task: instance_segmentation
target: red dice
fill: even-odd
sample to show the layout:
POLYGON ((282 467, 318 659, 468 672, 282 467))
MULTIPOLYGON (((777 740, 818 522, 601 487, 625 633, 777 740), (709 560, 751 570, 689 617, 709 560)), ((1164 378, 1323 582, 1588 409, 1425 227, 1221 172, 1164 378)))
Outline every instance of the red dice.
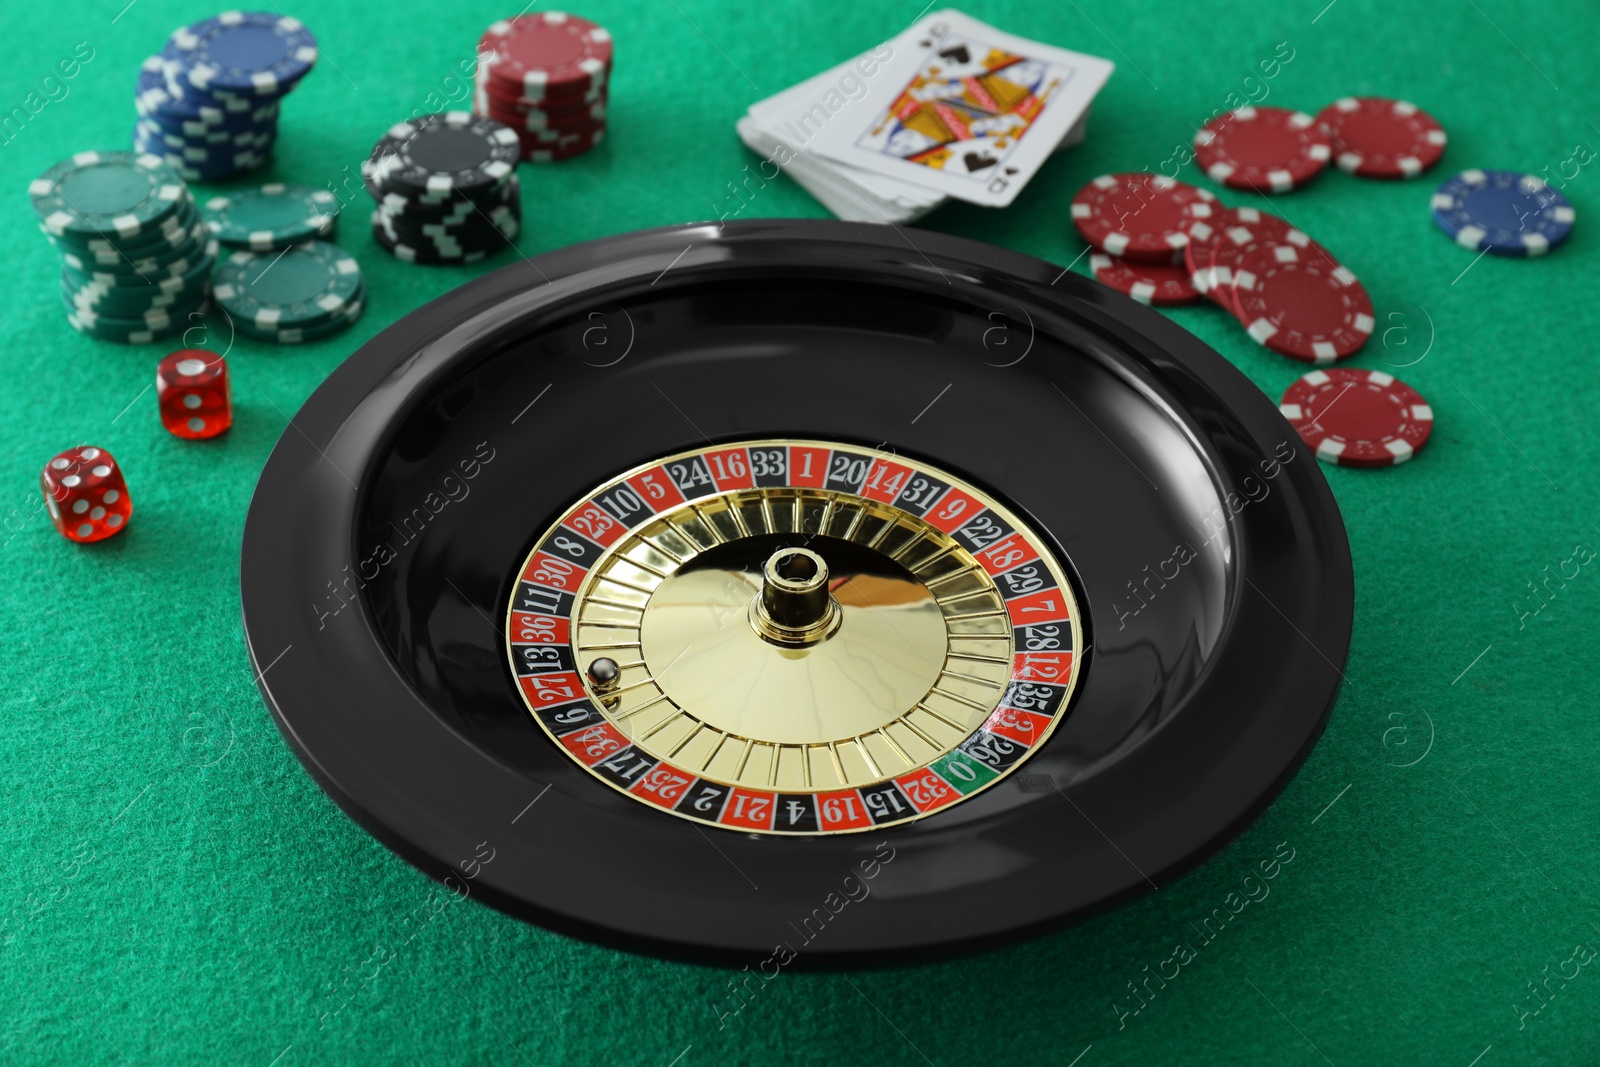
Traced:
POLYGON ((156 369, 156 382, 160 415, 164 427, 175 436, 188 439, 210 438, 225 431, 231 426, 231 395, 227 366, 221 355, 202 349, 186 349, 173 352, 161 360, 156 369))
POLYGON ((82 446, 62 452, 45 465, 41 477, 43 491, 49 514, 58 531, 69 540, 85 543, 103 540, 123 529, 133 509, 122 472, 108 451, 91 446, 82 446))

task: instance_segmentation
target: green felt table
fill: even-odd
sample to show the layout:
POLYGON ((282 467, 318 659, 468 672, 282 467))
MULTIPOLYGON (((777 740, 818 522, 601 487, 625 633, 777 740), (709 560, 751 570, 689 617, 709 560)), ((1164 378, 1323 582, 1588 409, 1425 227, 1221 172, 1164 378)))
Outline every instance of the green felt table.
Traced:
MULTIPOLYGON (((922 223, 1086 269, 1066 208, 1075 189, 1099 172, 1159 167, 1213 111, 1250 99, 1312 111, 1345 94, 1404 96, 1435 113, 1452 138, 1443 165, 1420 181, 1381 184, 1334 173, 1269 205, 1332 248, 1369 286, 1380 333, 1352 365, 1398 372, 1434 405, 1433 442, 1413 463, 1378 473, 1325 468, 1349 529, 1358 588, 1353 647, 1328 732, 1278 802, 1215 859, 1153 895, 1024 946, 939 965, 846 974, 785 973, 734 1013, 726 971, 632 956, 547 933, 470 901, 440 906, 442 890, 361 831, 313 783, 274 728, 253 681, 239 621, 237 560, 249 496, 271 448, 304 398, 362 341, 424 302, 494 266, 436 270, 396 263, 368 235, 355 168, 394 120, 463 100, 462 69, 483 26, 513 12, 479 0, 316 6, 297 10, 322 41, 324 60, 285 105, 277 157, 260 176, 356 192, 338 241, 361 260, 371 292, 367 316, 344 337, 299 348, 233 345, 235 427, 220 440, 185 444, 161 430, 149 387, 158 349, 87 341, 65 323, 52 251, 35 228, 23 186, 52 163, 77 151, 128 146, 135 70, 173 27, 213 12, 173 1, 6 5, 0 26, 14 51, 0 78, 7 332, 0 403, 0 801, 0 1059, 7 1063, 531 1063, 749 1064, 1580 1063, 1600 1055, 1600 976, 1583 964, 1600 948, 1595 609, 1600 603, 1597 380, 1596 222, 1544 260, 1476 259, 1434 229, 1428 197, 1446 174, 1469 167, 1511 168, 1557 177, 1583 217, 1600 210, 1600 88, 1590 7, 1575 0, 1285 3, 981 3, 970 12, 1003 28, 1115 60, 1084 145, 1052 161, 1008 210, 948 205, 922 223), (137 511, 126 533, 94 547, 67 544, 41 513, 36 475, 53 453, 82 441, 110 448, 126 468, 137 511), (1244 879, 1276 854, 1294 857, 1246 904, 1244 879), (69 81, 46 81, 57 61, 88 50, 93 55, 69 81), (1197 924, 1230 906, 1239 910, 1210 940, 1197 924)), ((583 10, 617 37, 610 139, 584 159, 523 170, 524 255, 640 228, 718 217, 823 216, 820 206, 786 178, 761 187, 742 209, 727 193, 756 163, 732 131, 744 106, 900 31, 916 4, 594 0, 583 10)), ((1275 398, 1306 368, 1258 348, 1214 307, 1172 312, 1275 398)))

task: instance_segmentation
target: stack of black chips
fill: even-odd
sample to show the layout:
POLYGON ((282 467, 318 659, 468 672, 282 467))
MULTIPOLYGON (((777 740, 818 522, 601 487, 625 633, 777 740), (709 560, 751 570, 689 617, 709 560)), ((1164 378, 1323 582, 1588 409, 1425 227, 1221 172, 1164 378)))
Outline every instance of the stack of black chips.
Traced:
POLYGON ((497 121, 461 112, 443 112, 403 122, 393 126, 377 144, 362 169, 366 187, 378 204, 372 215, 372 232, 378 243, 402 261, 433 265, 474 263, 500 251, 517 238, 521 220, 520 184, 515 172, 522 146, 515 132, 497 121))

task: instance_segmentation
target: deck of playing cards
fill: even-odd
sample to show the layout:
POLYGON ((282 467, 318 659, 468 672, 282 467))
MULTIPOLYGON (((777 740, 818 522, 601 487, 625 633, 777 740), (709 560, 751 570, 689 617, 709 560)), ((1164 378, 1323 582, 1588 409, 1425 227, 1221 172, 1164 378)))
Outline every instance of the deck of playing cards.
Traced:
POLYGON ((872 50, 751 106, 736 126, 748 148, 765 157, 764 177, 785 171, 843 220, 899 223, 915 220, 951 197, 987 206, 1006 207, 1052 153, 1083 140, 1090 104, 1115 68, 1106 60, 1009 35, 952 9, 929 14, 904 32, 872 50))

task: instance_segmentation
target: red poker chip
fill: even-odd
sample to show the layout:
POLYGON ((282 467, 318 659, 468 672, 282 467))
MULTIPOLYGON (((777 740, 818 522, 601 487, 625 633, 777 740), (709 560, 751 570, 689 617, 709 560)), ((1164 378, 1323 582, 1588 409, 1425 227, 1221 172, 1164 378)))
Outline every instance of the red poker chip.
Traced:
POLYGON ((1237 294, 1239 286, 1249 289, 1255 280, 1243 266, 1262 247, 1281 245, 1294 247, 1302 258, 1322 263, 1330 271, 1341 266, 1332 253, 1281 218, 1249 208, 1240 208, 1226 213, 1220 222, 1218 239, 1210 245, 1206 262, 1207 296, 1238 317, 1248 326, 1239 309, 1237 294))
POLYGON ((485 32, 479 42, 480 77, 506 94, 534 101, 563 96, 580 96, 605 85, 612 61, 612 38, 606 30, 587 20, 560 11, 523 15, 494 23, 485 32))
POLYGON ((1184 264, 1192 285, 1198 293, 1210 297, 1210 284, 1209 261, 1215 242, 1222 239, 1224 221, 1234 215, 1233 209, 1225 209, 1214 213, 1210 219, 1197 221, 1188 229, 1189 241, 1183 249, 1184 264))
POLYGON ((475 107, 475 113, 494 119, 510 127, 520 134, 529 134, 542 136, 548 139, 572 133, 589 133, 606 125, 604 110, 597 117, 586 114, 579 114, 569 118, 550 120, 542 116, 521 116, 507 112, 493 105, 485 107, 475 107))
POLYGON ((1341 169, 1358 176, 1393 179, 1416 177, 1435 164, 1443 155, 1447 141, 1446 133, 1433 117, 1407 101, 1375 97, 1345 97, 1325 108, 1315 117, 1329 135, 1334 161, 1341 169))
POLYGON ((1190 242, 1185 249, 1185 264, 1195 288, 1214 302, 1232 311, 1233 303, 1230 290, 1232 259, 1218 266, 1217 255, 1223 245, 1235 250, 1259 240, 1270 239, 1283 240, 1292 229, 1282 220, 1252 208, 1217 210, 1210 219, 1198 222, 1189 228, 1190 242))
POLYGON ((604 122, 585 130, 565 131, 516 131, 524 149, 533 150, 560 151, 582 147, 587 148, 592 147, 602 139, 606 128, 604 122))
POLYGON ((480 73, 474 84, 474 99, 522 112, 539 112, 550 115, 576 114, 592 109, 597 106, 604 107, 609 95, 609 87, 606 82, 581 94, 530 99, 489 81, 480 66, 480 73))
POLYGON ((492 117, 516 128, 533 129, 555 128, 604 121, 609 106, 603 94, 597 101, 570 108, 548 109, 509 103, 502 99, 478 91, 474 96, 474 112, 492 117))
POLYGON ((534 144, 549 147, 575 143, 579 138, 590 137, 606 129, 607 123, 603 120, 592 120, 587 122, 551 128, 528 129, 516 128, 515 130, 523 144, 534 144))
POLYGON ((1308 183, 1324 169, 1332 154, 1328 134, 1313 117, 1304 113, 1276 107, 1245 107, 1209 120, 1194 137, 1196 160, 1213 180, 1230 187, 1265 192, 1286 192, 1308 183))
POLYGON ((1383 372, 1343 368, 1309 372, 1292 384, 1283 396, 1279 409, 1319 460, 1349 467, 1374 468, 1391 466, 1410 460, 1428 441, 1433 425, 1433 412, 1422 396, 1406 384, 1383 372))
POLYGON ((1186 247, 1189 227, 1220 209, 1215 196, 1206 190, 1162 176, 1140 172, 1102 175, 1081 188, 1072 201, 1071 219, 1083 238, 1100 251, 1139 262, 1169 263, 1173 252, 1186 247))
POLYGON ((1170 261, 1164 264, 1134 262, 1103 254, 1090 256, 1090 266, 1095 278, 1102 283, 1144 304, 1156 306, 1178 306, 1197 302, 1201 296, 1192 284, 1187 271, 1182 264, 1170 261))
POLYGON ((1302 248, 1293 244, 1262 243, 1233 267, 1232 287, 1236 314, 1252 338, 1269 349, 1292 358, 1324 365, 1352 355, 1366 343, 1375 325, 1373 305, 1365 289, 1355 275, 1315 244, 1302 248))
POLYGON ((523 141, 523 159, 529 162, 555 162, 574 158, 589 151, 603 141, 606 131, 602 128, 589 135, 584 135, 574 141, 554 146, 546 143, 523 141))

